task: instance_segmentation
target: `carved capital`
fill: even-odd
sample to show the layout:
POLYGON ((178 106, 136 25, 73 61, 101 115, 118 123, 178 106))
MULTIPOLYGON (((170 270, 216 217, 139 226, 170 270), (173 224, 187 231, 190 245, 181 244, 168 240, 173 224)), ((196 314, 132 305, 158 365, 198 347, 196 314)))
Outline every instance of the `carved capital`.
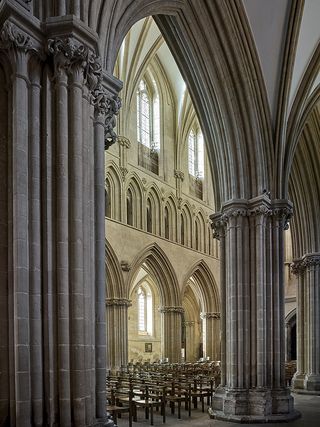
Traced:
POLYGON ((25 52, 36 50, 30 36, 23 31, 10 21, 6 21, 3 25, 0 34, 0 49, 10 49, 15 48, 21 50, 25 52))
POLYGON ((180 306, 163 306, 159 308, 159 312, 162 313, 176 313, 183 314, 184 312, 184 308, 180 306))
POLYGON ((188 326, 191 327, 195 325, 195 321, 185 321, 184 324, 184 326, 188 326))
POLYGON ((126 176, 128 173, 128 169, 124 167, 120 167, 121 174, 123 182, 124 181, 125 181, 126 176))
POLYGON ((113 95, 104 88, 100 82, 95 89, 92 94, 92 102, 95 108, 95 115, 104 115, 105 151, 113 144, 117 141, 117 136, 114 130, 116 123, 116 115, 118 115, 121 105, 121 100, 117 95, 113 95))
POLYGON ((307 254, 302 257, 301 259, 295 260, 294 261, 291 265, 291 269, 292 273, 298 276, 304 274, 306 270, 320 266, 320 253, 310 253, 312 254, 307 254))
POLYGON ((131 143, 129 139, 123 136, 118 135, 117 137, 117 141, 119 144, 119 145, 124 147, 128 149, 131 147, 131 143))
POLYGON ((204 312, 200 314, 201 319, 220 319, 221 317, 220 313, 218 312, 208 312, 204 313, 204 312))
POLYGON ((112 306, 125 307, 129 307, 132 305, 131 300, 123 298, 106 298, 105 303, 106 301, 106 306, 112 306))
POLYGON ((181 180, 182 182, 184 179, 184 173, 182 171, 176 170, 174 172, 174 177, 181 180))

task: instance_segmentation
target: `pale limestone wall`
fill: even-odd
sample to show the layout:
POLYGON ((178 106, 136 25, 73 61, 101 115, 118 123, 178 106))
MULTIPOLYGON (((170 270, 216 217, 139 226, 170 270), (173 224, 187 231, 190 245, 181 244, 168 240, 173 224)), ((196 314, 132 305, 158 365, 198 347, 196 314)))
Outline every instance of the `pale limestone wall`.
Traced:
MULTIPOLYGON (((188 278, 188 273, 193 265, 202 260, 208 265, 214 276, 217 287, 220 281, 219 276, 219 260, 216 258, 187 247, 169 241, 163 238, 109 219, 106 219, 106 233, 108 241, 110 242, 120 262, 123 261, 133 267, 135 259, 139 257, 139 254, 143 252, 145 248, 155 243, 159 246, 168 257, 176 275, 180 290, 182 290, 188 278)), ((131 284, 126 282, 126 289, 129 290, 131 284)), ((124 272, 124 276, 128 273, 124 272)))

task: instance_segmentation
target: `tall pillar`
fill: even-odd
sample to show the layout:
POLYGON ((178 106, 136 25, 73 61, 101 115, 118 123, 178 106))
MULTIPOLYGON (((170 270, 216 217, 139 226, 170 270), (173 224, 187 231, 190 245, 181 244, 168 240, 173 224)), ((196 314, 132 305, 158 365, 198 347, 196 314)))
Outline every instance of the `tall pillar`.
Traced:
POLYGON ((105 280, 104 149, 115 141, 114 116, 120 107, 117 93, 121 87, 115 79, 102 74, 102 67, 95 53, 96 40, 72 23, 66 28, 59 19, 51 21, 46 33, 41 35, 39 27, 34 28, 34 37, 25 32, 25 15, 20 26, 17 12, 12 23, 9 8, 0 35, 0 55, 6 59, 1 61, 0 75, 1 111, 0 137, 5 139, 0 150, 1 173, 5 173, 4 190, 0 197, 1 258, 0 263, 0 349, 0 425, 15 427, 53 425, 66 426, 114 426, 106 411, 105 381, 106 367, 105 280))
POLYGON ((220 313, 214 312, 208 312, 204 313, 201 313, 201 317, 203 324, 203 336, 204 352, 204 356, 210 358, 210 360, 219 361, 221 360, 220 347, 220 320, 221 316, 220 313))
POLYGON ((128 362, 128 309, 131 305, 131 301, 123 298, 106 298, 106 328, 107 350, 107 369, 114 371, 120 370, 121 366, 126 366, 128 362))
POLYGON ((320 344, 320 253, 305 254, 300 260, 295 260, 292 266, 293 273, 298 275, 297 323, 297 371, 293 379, 292 383, 294 391, 300 393, 320 395, 320 360, 319 356, 320 344))
POLYGON ((181 358, 181 352, 182 342, 181 338, 182 334, 182 315, 184 311, 183 307, 177 306, 164 306, 159 308, 161 315, 161 350, 162 358, 168 358, 170 363, 180 362, 181 358))
POLYGON ((240 422, 273 422, 293 419, 300 415, 293 409, 293 399, 286 387, 284 365, 285 358, 284 315, 283 233, 292 210, 290 202, 283 200, 271 200, 265 195, 249 200, 237 200, 226 203, 223 207, 222 212, 211 217, 216 236, 222 239, 221 273, 223 290, 221 306, 225 308, 221 312, 222 334, 222 381, 213 397, 212 407, 210 412, 212 417, 240 422))

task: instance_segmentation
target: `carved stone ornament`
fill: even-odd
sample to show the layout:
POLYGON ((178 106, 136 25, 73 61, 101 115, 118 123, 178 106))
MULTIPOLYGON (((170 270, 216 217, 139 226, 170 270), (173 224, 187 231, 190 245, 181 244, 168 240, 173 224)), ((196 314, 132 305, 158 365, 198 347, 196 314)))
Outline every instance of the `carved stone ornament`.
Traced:
POLYGON ((220 319, 221 317, 220 313, 218 312, 208 312, 204 313, 201 313, 200 315, 201 319, 220 319))
POLYGON ((288 206, 268 206, 263 203, 250 205, 252 204, 248 202, 248 206, 240 206, 228 208, 220 213, 211 215, 210 218, 212 222, 211 226, 213 230, 213 237, 219 240, 224 235, 225 229, 227 225, 231 218, 240 217, 240 216, 245 217, 259 216, 260 215, 268 217, 272 217, 281 222, 284 230, 288 229, 290 220, 292 216, 293 212, 292 207, 288 206))
POLYGON ((131 147, 131 143, 129 139, 123 136, 118 135, 117 137, 117 141, 119 144, 120 145, 128 149, 131 147))
POLYGON ((195 325, 195 321, 185 321, 184 324, 184 326, 189 327, 187 326, 191 327, 195 325))
POLYGON ((83 69, 84 78, 84 82, 88 87, 91 92, 95 90, 102 78, 102 68, 100 58, 88 47, 78 41, 77 39, 69 37, 59 38, 49 39, 47 46, 48 52, 55 57, 55 62, 56 70, 62 67, 68 72, 72 72, 73 67, 77 66, 83 69))
POLYGON ((23 52, 32 51, 36 51, 35 47, 34 47, 32 42, 30 36, 24 32, 14 24, 10 21, 6 21, 3 25, 0 34, 0 49, 8 49, 15 48, 25 51, 23 52))
POLYGON ((123 167, 120 167, 121 174, 123 182, 124 181, 125 181, 126 176, 128 173, 129 172, 127 168, 123 167))
POLYGON ((106 298, 106 306, 118 306, 129 307, 132 305, 131 300, 123 298, 106 298))
POLYGON ((179 306, 161 306, 163 307, 159 307, 159 312, 162 313, 176 313, 183 314, 185 310, 184 309, 183 307, 179 306))
POLYGON ((294 261, 291 265, 291 270, 294 275, 303 275, 306 270, 319 266, 320 266, 320 253, 316 253, 312 254, 307 254, 300 259, 294 261))
POLYGON ((184 179, 184 173, 182 171, 176 170, 174 172, 174 177, 181 180, 182 182, 184 179))

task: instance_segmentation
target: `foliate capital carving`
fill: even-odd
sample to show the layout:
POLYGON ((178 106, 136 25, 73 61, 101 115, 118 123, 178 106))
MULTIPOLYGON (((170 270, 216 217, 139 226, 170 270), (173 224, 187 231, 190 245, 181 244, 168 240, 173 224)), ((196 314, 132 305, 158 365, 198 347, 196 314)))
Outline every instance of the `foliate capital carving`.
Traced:
POLYGON ((159 312, 162 313, 176 313, 183 314, 185 310, 184 309, 183 307, 179 306, 161 306, 163 307, 159 307, 159 312))
POLYGON ((89 47, 79 42, 76 38, 68 37, 60 38, 58 37, 53 39, 49 39, 47 45, 48 52, 54 56, 56 72, 58 72, 62 69, 65 69, 69 74, 76 70, 83 72, 84 82, 92 92, 101 80, 102 76, 102 68, 100 59, 96 55, 89 47))
POLYGON ((182 171, 176 170, 174 172, 174 177, 181 180, 182 182, 184 179, 184 173, 182 171))
POLYGON ((313 254, 308 254, 304 255, 301 259, 295 260, 291 265, 291 270, 293 274, 298 275, 302 275, 304 274, 306 270, 319 266, 320 266, 320 253, 311 253, 313 254))
POLYGON ((220 313, 218 312, 208 312, 204 313, 204 312, 200 314, 201 319, 220 319, 221 317, 220 313))
POLYGON ((128 149, 131 147, 131 143, 129 139, 123 136, 118 135, 117 137, 117 141, 119 144, 120 145, 128 149))
POLYGON ((96 114, 105 115, 105 121, 104 125, 105 131, 105 151, 113 144, 117 141, 117 136, 114 130, 116 123, 116 114, 117 116, 121 107, 121 99, 117 95, 113 95, 103 87, 102 83, 99 83, 93 92, 92 97, 92 102, 95 108, 96 114))
POLYGON ((15 48, 21 50, 25 52, 32 51, 36 50, 34 46, 30 36, 24 32, 14 24, 10 21, 6 21, 3 25, 0 34, 0 49, 8 49, 15 48))
POLYGON ((123 298, 106 298, 105 303, 106 301, 106 306, 130 307, 132 305, 131 300, 123 298))
POLYGON ((128 173, 129 172, 127 168, 123 167, 120 167, 121 174, 123 182, 124 181, 125 181, 126 176, 128 173))
POLYGON ((289 221, 292 216, 293 211, 291 203, 287 201, 277 200, 272 202, 264 197, 260 197, 250 200, 240 200, 233 203, 229 203, 223 208, 221 212, 210 216, 212 222, 213 234, 214 238, 220 239, 223 235, 226 227, 232 218, 261 216, 266 217, 272 217, 281 222, 284 229, 287 229, 289 221))

